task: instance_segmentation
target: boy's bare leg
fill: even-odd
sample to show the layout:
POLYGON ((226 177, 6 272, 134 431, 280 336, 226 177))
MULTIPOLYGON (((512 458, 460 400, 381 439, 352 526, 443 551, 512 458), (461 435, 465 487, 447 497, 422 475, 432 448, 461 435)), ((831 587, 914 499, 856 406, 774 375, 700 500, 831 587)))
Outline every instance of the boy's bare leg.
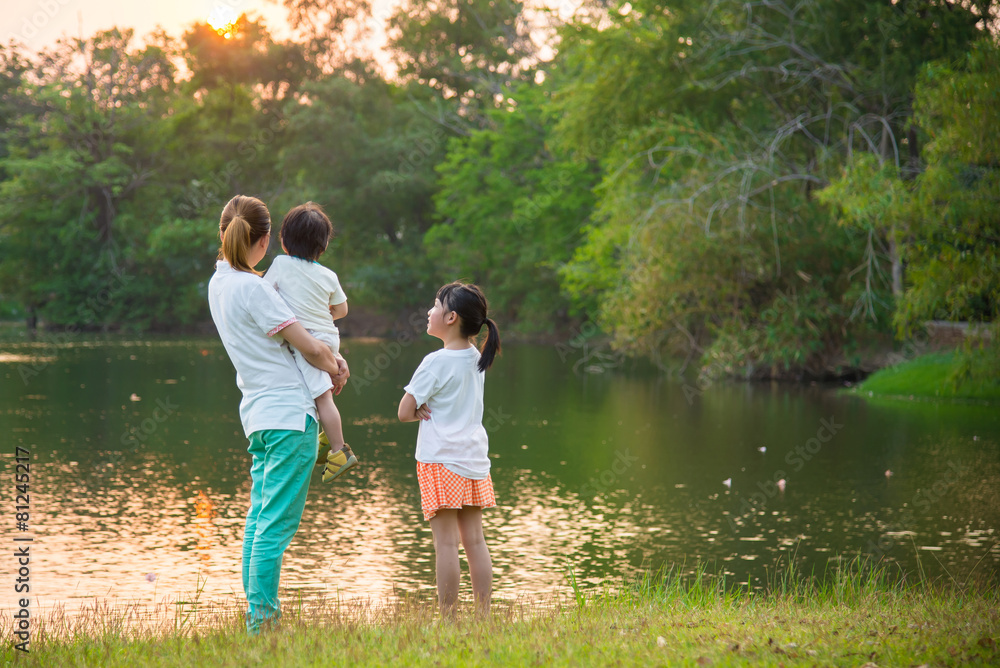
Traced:
POLYGON ((485 541, 482 526, 482 508, 471 506, 465 506, 457 512, 458 527, 468 562, 473 592, 477 610, 480 614, 489 615, 493 577, 491 555, 485 541))
POLYGON ((433 537, 436 559, 436 577, 440 611, 443 618, 450 619, 454 618, 456 611, 460 577, 459 554, 460 535, 457 517, 459 510, 440 508, 430 521, 433 537))
POLYGON ((334 403, 332 391, 328 390, 323 394, 316 398, 315 402, 320 419, 327 438, 330 444, 331 451, 335 452, 343 447, 345 442, 344 440, 341 416, 338 409, 334 403))

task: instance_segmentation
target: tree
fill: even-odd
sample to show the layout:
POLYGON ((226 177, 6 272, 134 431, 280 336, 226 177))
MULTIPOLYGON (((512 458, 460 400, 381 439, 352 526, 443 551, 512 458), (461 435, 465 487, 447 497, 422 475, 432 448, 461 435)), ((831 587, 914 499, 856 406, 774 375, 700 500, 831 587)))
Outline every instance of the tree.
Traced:
POLYGON ((511 92, 518 104, 512 108, 487 111, 490 129, 473 130, 468 136, 451 139, 445 160, 438 166, 440 188, 434 197, 437 223, 429 230, 424 240, 428 255, 436 259, 438 271, 445 281, 463 277, 489 286, 491 305, 508 322, 518 322, 524 330, 544 330, 560 323, 569 306, 561 296, 557 271, 580 242, 583 228, 593 205, 592 189, 598 171, 588 164, 552 152, 547 140, 554 122, 544 88, 524 84, 511 92))
POLYGON ((907 167, 905 127, 911 112, 912 84, 923 61, 967 43, 977 35, 975 13, 949 2, 808 2, 793 4, 778 2, 726 2, 665 8, 656 1, 633 3, 630 11, 609 12, 600 28, 572 23, 563 30, 554 97, 563 113, 559 128, 564 140, 576 145, 610 135, 598 157, 605 169, 593 226, 564 275, 577 299, 602 304, 598 319, 622 347, 651 354, 693 352, 725 372, 765 375, 841 373, 853 363, 842 355, 852 341, 884 329, 891 313, 893 280, 899 289, 901 261, 891 220, 844 226, 833 225, 815 196, 854 154, 866 152, 899 171, 907 167), (622 112, 615 103, 621 97, 634 101, 622 112), (645 81, 641 91, 629 82, 645 81))
POLYGON ((30 100, 35 112, 20 116, 5 134, 8 155, 2 160, 1 171, 12 176, 0 184, 0 216, 5 220, 2 271, 8 276, 27 276, 17 287, 17 296, 31 312, 42 309, 50 322, 78 326, 97 326, 127 312, 123 269, 134 255, 128 239, 145 231, 130 227, 119 214, 150 182, 161 165, 160 122, 168 112, 175 74, 164 44, 153 41, 141 49, 130 49, 131 31, 110 30, 88 40, 61 42, 55 49, 43 54, 31 77, 20 81, 21 95, 30 100), (107 298, 98 313, 91 307, 93 295, 114 293, 118 299, 107 298))
POLYGON ((457 99, 466 120, 475 120, 482 110, 504 106, 511 83, 524 79, 534 51, 523 16, 523 4, 518 0, 406 0, 389 19, 389 44, 398 65, 398 75, 405 81, 415 81, 436 91, 445 99, 457 99))
POLYGON ((304 47, 294 42, 275 42, 262 21, 252 21, 244 13, 221 33, 206 23, 195 24, 183 37, 186 47, 183 54, 191 75, 186 87, 192 94, 215 90, 235 90, 240 87, 254 89, 257 100, 268 110, 274 112, 283 99, 294 97, 303 81, 317 74, 316 68, 308 59, 304 47))
POLYGON ((426 91, 402 89, 374 77, 362 85, 340 75, 330 75, 304 87, 304 100, 288 107, 288 132, 279 154, 280 170, 288 177, 290 194, 275 201, 283 209, 310 199, 326 207, 339 237, 321 260, 343 273, 341 280, 357 302, 388 308, 404 306, 427 299, 418 290, 431 273, 420 243, 431 221, 435 183, 434 165, 441 161, 450 133, 417 110, 426 100, 426 91))
POLYGON ((914 122, 927 136, 924 154, 927 165, 914 184, 913 202, 907 211, 910 221, 904 253, 910 278, 895 319, 902 335, 906 335, 927 319, 965 320, 992 329, 993 345, 985 348, 974 363, 970 355, 961 371, 961 378, 1000 379, 1000 294, 1000 142, 995 129, 1000 126, 1000 47, 994 37, 979 41, 965 57, 955 62, 932 63, 925 68, 916 90, 917 101, 914 122))

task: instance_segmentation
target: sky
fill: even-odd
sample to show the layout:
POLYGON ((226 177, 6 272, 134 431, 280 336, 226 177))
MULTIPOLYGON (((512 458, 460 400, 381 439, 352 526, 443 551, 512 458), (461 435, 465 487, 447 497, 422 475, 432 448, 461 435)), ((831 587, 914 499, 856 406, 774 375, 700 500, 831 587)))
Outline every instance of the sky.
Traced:
MULTIPOLYGON (((89 37, 98 31, 115 27, 135 29, 136 36, 140 38, 161 26, 171 36, 179 38, 192 23, 207 20, 213 10, 233 10, 237 15, 244 13, 262 18, 276 39, 288 38, 292 34, 285 20, 286 11, 279 1, 259 0, 93 0, 22 0, 15 5, 15 0, 3 0, 3 9, 0 13, 0 39, 5 43, 15 40, 35 52, 53 44, 60 36, 89 37)), ((386 19, 397 0, 373 0, 373 12, 377 18, 386 19)), ((373 35, 373 46, 384 44, 384 33, 373 35)))
MULTIPOLYGON (((162 27, 171 37, 179 39, 194 22, 208 22, 214 25, 213 17, 247 14, 252 18, 262 19, 274 39, 281 40, 295 37, 286 20, 286 10, 279 0, 1 0, 3 4, 0 10, 0 43, 18 42, 33 53, 54 45, 60 37, 91 37, 99 31, 114 28, 133 28, 135 35, 133 46, 141 45, 143 37, 162 27)), ((538 48, 537 55, 543 62, 553 57, 555 48, 547 21, 540 12, 550 11, 565 20, 574 14, 586 0, 524 0, 527 18, 532 27, 530 33, 538 48)), ((389 17, 403 0, 371 0, 373 17, 366 47, 384 74, 390 78, 397 69, 392 57, 384 48, 386 42, 385 25, 389 17)), ((622 14, 631 9, 627 2, 622 10, 622 14)))
MULTIPOLYGON (((136 37, 140 39, 160 26, 171 36, 179 39, 192 23, 206 21, 213 12, 233 12, 263 19, 275 39, 291 38, 291 31, 286 22, 286 11, 279 0, 4 0, 0 14, 0 40, 5 44, 13 40, 35 52, 52 45, 62 36, 91 38, 98 31, 114 27, 135 29, 136 37)), ((400 0, 372 0, 375 29, 370 39, 371 49, 377 61, 385 68, 389 58, 381 49, 385 42, 384 23, 400 0)), ((549 7, 565 18, 574 12, 583 0, 528 0, 527 5, 549 7)), ((542 52, 550 52, 543 44, 542 52)))
POLYGON ((206 20, 215 5, 231 6, 238 13, 244 11, 262 15, 274 32, 287 34, 283 8, 277 4, 261 0, 156 0, 152 2, 128 0, 23 0, 14 7, 11 1, 0 15, 0 35, 5 43, 13 39, 36 51, 52 44, 62 35, 88 37, 100 30, 116 27, 133 27, 138 37, 147 34, 160 25, 171 35, 179 37, 191 23, 206 20))

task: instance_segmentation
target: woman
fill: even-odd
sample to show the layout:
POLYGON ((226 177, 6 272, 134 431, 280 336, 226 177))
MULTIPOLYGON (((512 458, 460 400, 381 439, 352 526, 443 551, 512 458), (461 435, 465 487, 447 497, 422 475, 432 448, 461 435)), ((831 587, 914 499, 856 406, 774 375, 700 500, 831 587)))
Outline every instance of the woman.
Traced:
POLYGON ((212 317, 237 374, 237 383, 243 396, 240 406, 241 421, 250 444, 252 488, 243 544, 242 579, 248 603, 247 630, 257 634, 262 626, 276 623, 281 614, 278 589, 282 557, 300 523, 312 470, 317 458, 318 436, 316 408, 288 347, 281 345, 283 339, 296 348, 311 364, 330 373, 338 395, 350 375, 346 362, 304 329, 274 289, 254 269, 267 252, 270 236, 270 216, 265 204, 256 198, 238 195, 226 204, 220 219, 220 257, 209 285, 209 300, 212 317))

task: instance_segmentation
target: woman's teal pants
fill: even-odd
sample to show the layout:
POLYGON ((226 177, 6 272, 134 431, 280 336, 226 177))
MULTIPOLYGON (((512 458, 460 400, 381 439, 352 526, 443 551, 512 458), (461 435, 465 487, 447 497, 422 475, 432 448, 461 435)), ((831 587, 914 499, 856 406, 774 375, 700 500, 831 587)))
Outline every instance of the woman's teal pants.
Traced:
POLYGON ((252 481, 250 509, 247 514, 242 557, 242 580, 248 603, 247 628, 250 633, 258 633, 262 625, 275 623, 281 616, 278 588, 283 555, 299 526, 303 512, 312 471, 316 461, 318 444, 318 427, 316 421, 308 416, 305 431, 277 430, 263 430, 252 433, 248 450, 252 457, 251 477, 252 481))

